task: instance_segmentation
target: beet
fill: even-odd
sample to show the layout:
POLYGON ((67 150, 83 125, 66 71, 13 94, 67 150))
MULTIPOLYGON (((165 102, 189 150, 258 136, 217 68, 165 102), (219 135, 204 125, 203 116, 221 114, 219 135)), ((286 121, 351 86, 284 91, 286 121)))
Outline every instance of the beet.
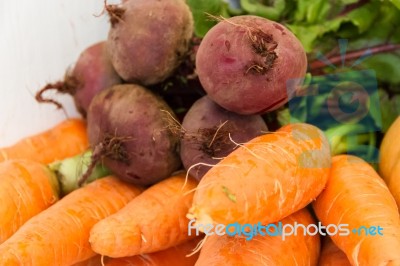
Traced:
POLYGON ((201 83, 210 98, 226 109, 241 114, 260 114, 275 110, 285 104, 294 92, 295 85, 299 83, 299 79, 288 87, 286 83, 294 79, 302 78, 306 75, 307 61, 306 54, 299 40, 281 24, 257 16, 244 15, 222 20, 207 33, 200 44, 196 57, 196 69, 201 83))
POLYGON ((133 0, 129 1, 124 1, 120 6, 112 5, 107 7, 112 25, 109 34, 107 44, 112 62, 117 72, 125 81, 145 85, 152 85, 162 81, 169 77, 181 62, 189 48, 189 41, 193 34, 193 20, 191 12, 184 0, 133 0))
POLYGON ((199 180, 212 167, 204 165, 200 165, 190 168, 194 165, 200 163, 214 165, 219 162, 221 158, 226 156, 233 151, 236 147, 235 143, 244 143, 262 134, 265 134, 268 130, 267 126, 260 115, 240 115, 226 110, 222 108, 205 96, 196 101, 189 110, 183 119, 182 126, 183 134, 182 134, 180 155, 185 169, 190 170, 190 175, 199 180))
POLYGON ((179 138, 168 129, 170 116, 175 117, 171 109, 163 100, 147 89, 141 86, 132 84, 116 85, 109 89, 102 92, 95 96, 90 106, 87 119, 89 140, 93 151, 93 164, 100 160, 117 176, 126 181, 141 185, 151 185, 169 176, 173 172, 179 168, 181 164, 179 156, 179 138))
POLYGON ((114 69, 109 58, 106 48, 105 41, 103 41, 90 46, 81 53, 75 65, 72 70, 67 72, 63 81, 48 84, 36 94, 36 99, 40 102, 47 102, 55 104, 58 108, 62 107, 60 103, 52 99, 44 98, 42 94, 48 90, 55 90, 60 93, 65 93, 73 96, 77 110, 85 117, 90 103, 95 94, 109 87, 122 82, 121 78, 117 74, 114 69))

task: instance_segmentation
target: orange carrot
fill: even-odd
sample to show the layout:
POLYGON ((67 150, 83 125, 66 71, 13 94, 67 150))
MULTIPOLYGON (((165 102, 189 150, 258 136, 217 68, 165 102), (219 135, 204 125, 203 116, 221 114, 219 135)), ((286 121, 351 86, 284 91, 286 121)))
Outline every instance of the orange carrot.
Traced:
MULTIPOLYGON (((14 159, 0 162, 0 198, 3 208, 0 209, 0 244, 7 239, 23 225, 29 219, 47 208, 53 204, 60 198, 65 195, 78 188, 79 173, 87 168, 86 163, 90 158, 91 152, 89 151, 82 154, 53 163, 49 166, 36 162, 28 160, 14 159)), ((108 175, 110 172, 101 165, 96 165, 88 179, 90 182, 94 180, 108 175)))
POLYGON ((324 238, 318 265, 321 266, 351 266, 351 265, 345 253, 336 246, 329 237, 324 238))
POLYGON ((121 210, 115 214, 97 223, 92 229, 90 235, 90 242, 93 250, 100 254, 111 257, 123 257, 159 251, 179 244, 195 236, 194 234, 188 235, 188 221, 185 217, 193 198, 193 193, 188 193, 196 187, 197 183, 194 179, 189 178, 185 184, 185 174, 180 174, 166 179, 150 187, 121 210))
POLYGON ((347 155, 334 156, 332 162, 332 170, 326 188, 317 198, 313 205, 316 214, 323 225, 328 226, 329 224, 347 226, 348 232, 341 230, 341 234, 332 234, 331 237, 333 242, 346 254, 352 265, 400 265, 400 219, 398 209, 395 201, 384 182, 370 165, 358 157, 347 155))
POLYGON ((266 224, 278 221, 304 207, 314 199, 321 192, 325 185, 328 177, 331 157, 328 141, 319 129, 311 125, 299 123, 285 126, 276 132, 260 136, 241 146, 217 164, 202 178, 195 193, 192 206, 188 215, 188 219, 196 219, 196 224, 203 224, 218 223, 225 224, 237 222, 241 224, 248 223, 255 224, 259 222, 266 224))
POLYGON ((114 177, 108 177, 94 181, 86 186, 72 192, 50 207, 29 220, 10 238, 0 245, 0 265, 69 265, 89 258, 96 255, 91 249, 89 242, 89 234, 90 230, 95 223, 114 213, 120 209, 141 192, 141 189, 133 185, 125 183, 114 177))
POLYGON ((94 256, 89 258, 89 259, 82 261, 79 262, 71 265, 72 266, 103 266, 105 261, 107 261, 108 258, 105 257, 97 254, 97 255, 94 256))
POLYGON ((400 116, 393 122, 386 134, 385 134, 380 147, 380 156, 379 167, 380 173, 383 179, 388 183, 391 175, 392 170, 395 166, 400 160, 400 144, 399 140, 400 132, 400 116))
POLYGON ((23 224, 29 219, 57 201, 59 197, 59 185, 55 176, 45 165, 36 162, 24 160, 11 160, 0 163, 0 200, 1 204, 0 213, 0 243, 2 243, 7 239, 23 224))
POLYGON ((164 265, 167 266, 171 265, 176 266, 193 266, 198 258, 199 253, 196 253, 190 256, 188 256, 196 247, 199 243, 203 236, 199 236, 199 237, 192 239, 181 244, 158 252, 137 255, 135 256, 119 258, 112 258, 104 256, 98 255, 94 256, 87 260, 74 264, 72 266, 101 266, 99 265, 108 266, 128 266, 132 265, 137 266, 160 266, 164 265))
POLYGON ((385 181, 394 197, 399 208, 400 208, 400 143, 399 139, 400 133, 400 115, 390 127, 384 136, 380 149, 380 155, 379 168, 381 176, 385 181))
POLYGON ((127 266, 131 265, 140 266, 160 266, 164 265, 166 266, 170 265, 177 266, 194 266, 199 254, 197 253, 191 256, 186 256, 194 250, 200 239, 199 237, 188 241, 177 246, 172 247, 161 251, 147 254, 143 254, 129 257, 109 259, 105 261, 105 266, 127 266))
MULTIPOLYGON (((280 235, 274 236, 267 235, 263 236, 259 234, 250 240, 246 240, 246 238, 237 236, 232 237, 227 235, 219 236, 214 234, 205 238, 205 242, 201 249, 200 256, 195 266, 203 266, 248 265, 289 266, 293 265, 302 266, 316 266, 318 260, 320 248, 320 241, 318 233, 314 236, 305 233, 304 229, 298 227, 297 234, 288 235, 284 240, 280 235)), ((294 226, 295 222, 307 226, 315 222, 307 209, 303 209, 285 218, 281 221, 283 225, 289 224, 294 226)))
POLYGON ((89 147, 85 123, 79 119, 68 119, 48 130, 26 138, 9 147, 0 148, 0 162, 11 159, 28 159, 46 164, 82 153, 89 147))
POLYGON ((388 187, 390 191, 394 197, 397 204, 398 208, 400 208, 400 159, 398 162, 391 171, 388 183, 388 187))

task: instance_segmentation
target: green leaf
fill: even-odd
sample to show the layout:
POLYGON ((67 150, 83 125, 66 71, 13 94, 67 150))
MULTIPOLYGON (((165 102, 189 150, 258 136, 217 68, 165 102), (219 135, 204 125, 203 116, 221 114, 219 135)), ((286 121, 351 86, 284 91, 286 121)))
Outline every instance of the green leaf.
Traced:
POLYGON ((286 26, 300 39, 307 53, 311 53, 316 46, 324 46, 323 38, 329 34, 334 33, 333 38, 349 38, 353 39, 368 31, 374 24, 377 20, 378 16, 384 16, 379 12, 380 8, 379 3, 371 2, 353 10, 345 15, 336 17, 330 20, 326 19, 328 15, 334 9, 328 3, 328 1, 317 1, 303 0, 298 2, 298 8, 294 16, 296 22, 286 26))
POLYGON ((400 95, 396 95, 390 99, 388 94, 385 90, 381 89, 378 91, 380 103, 380 113, 378 112, 371 112, 371 114, 372 118, 376 121, 382 121, 382 132, 386 132, 390 126, 400 113, 400 95))
POLYGON ((353 4, 358 2, 360 0, 341 0, 340 2, 345 5, 353 4))
POLYGON ((400 8, 400 0, 390 0, 390 2, 394 4, 399 10, 400 8))
POLYGON ((224 13, 226 14, 226 9, 227 7, 225 2, 221 0, 186 0, 192 12, 194 20, 195 32, 196 36, 203 37, 207 33, 210 28, 214 26, 217 22, 209 18, 208 14, 214 15, 216 16, 220 15, 224 13))
POLYGON ((400 83, 400 56, 394 53, 387 53, 385 54, 379 54, 372 56, 363 62, 363 67, 375 70, 376 73, 379 80, 391 83, 400 83))
POLYGON ((295 36, 299 39, 307 53, 311 52, 313 50, 315 42, 319 36, 320 37, 324 32, 324 28, 320 25, 313 25, 309 26, 305 25, 301 25, 287 24, 286 26, 293 32, 295 36))
POLYGON ((295 12, 294 17, 295 21, 300 22, 304 22, 310 24, 312 24, 325 20, 331 7, 331 5, 329 1, 323 0, 299 0, 297 5, 297 9, 295 12))
POLYGON ((359 33, 362 33, 368 30, 379 14, 380 13, 376 11, 380 9, 379 4, 380 3, 375 2, 371 2, 371 3, 366 4, 359 8, 357 8, 352 11, 345 16, 344 17, 343 21, 347 21, 350 22, 358 28, 359 33))
POLYGON ((379 19, 376 19, 374 22, 364 34, 355 36, 359 39, 352 41, 352 45, 354 45, 356 49, 372 46, 386 42, 396 43, 400 43, 400 27, 397 26, 400 25, 400 10, 393 7, 393 5, 387 2, 383 2, 380 6, 376 13, 379 14, 379 19))
POLYGON ((265 4, 260 3, 260 1, 254 0, 241 0, 240 2, 243 9, 249 13, 253 15, 259 16, 272 20, 277 21, 280 17, 285 8, 286 0, 275 0, 273 4, 273 6, 268 6, 265 4))
POLYGON ((300 120, 293 116, 292 117, 290 111, 288 108, 284 108, 284 109, 278 111, 277 114, 277 120, 280 126, 282 126, 293 123, 297 123, 304 122, 306 118, 305 116, 306 114, 307 113, 303 112, 304 114, 303 119, 300 119, 300 120))

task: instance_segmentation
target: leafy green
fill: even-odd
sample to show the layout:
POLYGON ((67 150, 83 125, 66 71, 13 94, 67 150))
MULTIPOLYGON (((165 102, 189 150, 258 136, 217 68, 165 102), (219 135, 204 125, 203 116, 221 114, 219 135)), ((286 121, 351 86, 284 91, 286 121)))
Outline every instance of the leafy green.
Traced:
POLYGON ((400 83, 400 55, 387 53, 385 54, 380 54, 372 56, 364 61, 363 66, 366 68, 374 69, 377 74, 377 78, 383 81, 391 83, 400 83))
POLYGON ((333 155, 344 153, 354 154, 370 162, 376 162, 377 156, 376 145, 377 133, 381 130, 382 122, 380 107, 385 106, 380 104, 376 81, 375 74, 372 70, 350 70, 339 73, 335 73, 318 76, 307 77, 304 84, 301 86, 302 90, 289 101, 288 108, 279 111, 277 116, 278 122, 282 125, 290 123, 304 122, 315 125, 325 132, 331 144, 333 155))
POLYGON ((396 95, 391 98, 390 98, 388 93, 385 90, 381 89, 375 93, 379 94, 378 95, 380 103, 379 107, 379 112, 372 110, 371 114, 375 121, 377 121, 381 120, 382 122, 381 124, 382 132, 386 132, 390 126, 400 113, 400 95, 396 95))
POLYGON ((294 14, 294 18, 296 22, 304 22, 310 24, 314 24, 323 20, 325 20, 331 7, 331 5, 329 1, 323 0, 299 0, 298 3, 297 9, 294 14))
POLYGON ((392 2, 399 10, 400 8, 400 0, 390 0, 390 2, 392 2))
POLYGON ((194 20, 195 32, 196 36, 202 37, 206 34, 209 29, 214 26, 217 22, 209 17, 209 15, 219 16, 220 15, 227 16, 227 5, 224 1, 220 0, 186 0, 192 12, 194 20))
POLYGON ((292 24, 287 24, 288 28, 297 36, 302 43, 308 53, 312 52, 315 47, 317 42, 324 36, 336 32, 336 38, 351 37, 364 33, 374 22, 379 14, 375 11, 379 8, 378 3, 372 2, 365 5, 350 12, 344 16, 338 16, 332 19, 326 20, 330 6, 329 1, 308 1, 304 0, 299 2, 299 8, 295 16, 295 20, 292 24), (303 3, 305 6, 301 7, 303 3))
POLYGON ((285 8, 286 2, 285 0, 277 0, 273 1, 273 6, 268 6, 256 0, 240 0, 241 5, 244 10, 249 13, 258 16, 264 17, 271 20, 277 21, 280 17, 285 8))

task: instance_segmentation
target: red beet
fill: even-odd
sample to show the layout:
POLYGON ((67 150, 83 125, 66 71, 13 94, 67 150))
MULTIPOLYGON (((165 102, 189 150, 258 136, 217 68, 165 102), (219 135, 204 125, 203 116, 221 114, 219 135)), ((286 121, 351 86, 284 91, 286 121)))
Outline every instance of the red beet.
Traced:
POLYGON ((222 157, 226 156, 236 148, 235 142, 240 143, 246 142, 262 134, 265 134, 268 130, 267 126, 260 115, 240 115, 226 110, 222 108, 205 96, 196 101, 189 110, 184 119, 182 124, 183 134, 180 152, 182 162, 187 170, 191 168, 190 175, 199 180, 212 167, 205 165, 200 165, 193 167, 192 166, 199 163, 214 165, 218 163, 222 157))
POLYGON ((222 20, 207 33, 201 43, 196 56, 196 68, 201 83, 211 99, 226 109, 241 114, 259 114, 274 110, 285 104, 293 93, 296 82, 287 87, 287 81, 305 76, 307 65, 307 60, 305 52, 299 40, 287 29, 281 24, 260 17, 245 15, 222 20))
POLYGON ((57 92, 69 94, 73 96, 76 107, 81 114, 85 116, 90 103, 93 97, 99 92, 114 85, 123 82, 115 71, 109 59, 105 44, 105 41, 90 46, 81 53, 75 65, 71 71, 67 71, 64 81, 48 84, 41 90, 37 93, 36 98, 39 102, 48 102, 56 104, 59 108, 62 105, 52 99, 47 99, 42 96, 45 91, 53 89, 57 90, 57 92))
POLYGON ((174 117, 173 112, 163 100, 147 89, 141 86, 132 84, 124 84, 114 86, 97 94, 93 99, 88 112, 87 123, 89 140, 93 151, 93 163, 101 161, 115 174, 120 178, 126 181, 141 185, 151 185, 167 177, 173 172, 179 168, 181 164, 179 156, 179 137, 171 132, 168 127, 170 116, 174 117))
POLYGON ((146 85, 152 85, 162 81, 169 77, 178 66, 182 60, 189 47, 189 41, 193 34, 193 20, 191 12, 184 0, 132 0, 130 1, 125 1, 119 6, 112 5, 107 7, 112 25, 109 34, 107 43, 112 63, 119 74, 125 81, 146 85))

